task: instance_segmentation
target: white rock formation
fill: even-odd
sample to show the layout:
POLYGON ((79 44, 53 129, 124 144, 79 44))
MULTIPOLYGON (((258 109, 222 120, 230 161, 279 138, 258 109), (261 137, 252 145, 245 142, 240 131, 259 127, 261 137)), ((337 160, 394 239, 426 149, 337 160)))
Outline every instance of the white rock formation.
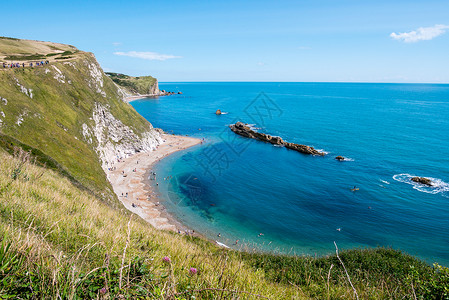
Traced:
POLYGON ((122 88, 114 82, 113 82, 117 89, 117 94, 121 96, 121 100, 126 102, 126 98, 133 96, 133 95, 129 93, 124 89, 122 88))
POLYGON ((53 65, 52 67, 54 68, 56 72, 55 71, 54 80, 55 78, 58 82, 62 83, 65 83, 65 79, 66 80, 64 75, 63 75, 62 71, 57 68, 57 67, 53 65))
POLYGON ((28 115, 28 112, 27 111, 23 111, 23 112, 19 114, 17 119, 16 124, 19 126, 23 123, 24 119, 24 117, 28 115))
POLYGON ((96 89, 96 92, 100 94, 104 97, 106 98, 106 94, 104 90, 103 89, 104 82, 103 81, 103 72, 100 66, 96 63, 92 63, 86 60, 84 62, 88 68, 90 73, 90 78, 88 79, 88 83, 90 87, 96 89))
POLYGON ((64 62, 64 65, 68 65, 72 67, 76 70, 77 70, 76 66, 74 62, 64 62))
POLYGON ((5 113, 2 111, 0 111, 0 117, 1 115, 0 122, 0 128, 3 124, 3 119, 1 119, 4 118, 5 118, 5 113))
POLYGON ((102 163, 102 167, 105 171, 115 163, 120 158, 124 158, 139 152, 145 152, 154 150, 162 141, 160 134, 156 130, 152 129, 150 131, 143 133, 140 138, 133 130, 114 117, 109 111, 109 107, 96 103, 93 115, 94 126, 91 129, 87 124, 83 124, 83 135, 85 140, 89 143, 96 142, 96 151, 102 163))
POLYGON ((32 99, 33 97, 32 89, 28 89, 22 85, 20 83, 17 78, 16 79, 15 77, 16 85, 20 87, 22 93, 23 93, 32 99))

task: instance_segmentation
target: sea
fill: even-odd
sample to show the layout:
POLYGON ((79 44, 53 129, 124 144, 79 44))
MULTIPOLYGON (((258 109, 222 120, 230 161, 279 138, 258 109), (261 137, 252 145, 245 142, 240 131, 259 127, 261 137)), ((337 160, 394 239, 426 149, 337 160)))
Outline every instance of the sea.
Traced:
POLYGON ((193 136, 204 140, 203 144, 171 155, 153 167, 157 179, 151 181, 168 212, 194 231, 232 248, 285 254, 321 256, 335 253, 334 241, 340 249, 387 247, 400 250, 429 262, 449 266, 449 84, 319 83, 247 82, 196 82, 192 83, 161 83, 159 88, 182 94, 132 101, 131 105, 154 126, 172 134, 193 136), (238 136, 229 129, 229 125, 239 121, 246 123, 257 131, 280 137, 287 141, 312 146, 327 153, 324 157, 307 155, 259 141, 238 136), (429 187, 410 181, 415 175, 430 178, 435 185, 429 187), (338 155, 345 157, 345 161, 335 160, 338 155), (222 115, 215 114, 220 108, 222 115))

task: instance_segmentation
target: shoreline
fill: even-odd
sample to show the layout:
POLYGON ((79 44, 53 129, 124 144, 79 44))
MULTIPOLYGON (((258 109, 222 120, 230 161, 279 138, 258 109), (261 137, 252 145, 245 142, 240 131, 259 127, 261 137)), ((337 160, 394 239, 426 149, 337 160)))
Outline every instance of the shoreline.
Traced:
POLYGON ((147 94, 143 95, 138 95, 128 96, 122 99, 124 100, 124 101, 128 103, 137 100, 147 98, 162 96, 166 96, 163 94, 147 94))
POLYGON ((123 98, 124 101, 128 103, 137 100, 147 98, 153 98, 163 96, 167 96, 177 94, 173 92, 161 92, 157 94, 152 94, 136 95, 128 96, 123 98))
POLYGON ((165 207, 159 203, 159 199, 157 194, 152 187, 147 176, 151 173, 151 167, 162 159, 169 155, 192 147, 201 144, 202 140, 191 137, 163 134, 161 135, 165 142, 159 145, 156 150, 149 152, 137 153, 116 163, 113 171, 108 171, 107 176, 117 196, 126 209, 139 216, 156 229, 187 232, 188 228, 167 212, 165 207))

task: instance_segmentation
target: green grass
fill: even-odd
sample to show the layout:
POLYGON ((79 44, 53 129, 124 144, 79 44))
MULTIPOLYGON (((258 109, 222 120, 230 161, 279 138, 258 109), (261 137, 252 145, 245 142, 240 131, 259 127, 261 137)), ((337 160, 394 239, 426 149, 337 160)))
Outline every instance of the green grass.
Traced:
POLYGON ((50 53, 45 55, 47 56, 45 57, 50 57, 60 55, 60 53, 50 53))
MULTIPOLYGON (((139 218, 125 211, 115 209, 94 198, 71 183, 68 179, 53 171, 33 164, 28 153, 17 150, 14 157, 0 150, 0 298, 73 299, 113 299, 117 298, 138 299, 262 299, 266 297, 270 299, 356 299, 341 263, 335 255, 317 258, 308 256, 289 256, 231 251, 219 248, 201 238, 191 237, 154 229, 139 218), (198 273, 192 274, 189 268, 195 268, 198 273), (163 257, 169 257, 171 262, 164 262, 163 257)), ((379 248, 342 251, 340 255, 360 299, 416 299, 441 299, 449 299, 449 269, 436 265, 432 267, 417 259, 392 249, 379 248)))
MULTIPOLYGON (((385 248, 376 248, 374 249, 355 249, 343 251, 340 256, 357 291, 360 299, 390 299, 413 298, 413 293, 420 295, 422 299, 449 299, 449 285, 448 268, 443 268, 444 272, 438 271, 441 266, 432 267, 416 258, 393 249, 385 248)), ((353 294, 344 270, 336 255, 317 258, 305 256, 301 257, 295 256, 276 256, 268 254, 246 253, 241 257, 250 263, 254 268, 264 270, 267 280, 286 285, 292 284, 300 287, 308 296, 319 299, 326 295, 330 298, 351 298, 353 294)))
POLYGON ((11 56, 7 56, 3 59, 5 60, 14 61, 21 61, 36 60, 45 59, 46 56, 41 54, 37 54, 38 53, 31 55, 11 56))

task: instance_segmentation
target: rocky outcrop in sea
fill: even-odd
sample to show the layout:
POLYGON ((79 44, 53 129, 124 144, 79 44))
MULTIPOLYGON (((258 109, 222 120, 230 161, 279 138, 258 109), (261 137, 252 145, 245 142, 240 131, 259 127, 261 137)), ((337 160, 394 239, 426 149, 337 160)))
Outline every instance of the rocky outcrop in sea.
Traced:
POLYGON ((412 176, 411 181, 415 181, 414 182, 429 186, 432 186, 433 185, 431 180, 429 178, 421 177, 413 177, 412 176))
POLYGON ((270 144, 276 145, 283 146, 287 148, 304 154, 324 156, 326 153, 319 151, 314 148, 310 146, 292 143, 286 142, 280 137, 276 137, 266 134, 257 132, 253 130, 248 126, 241 122, 234 123, 229 126, 232 131, 237 134, 246 137, 259 140, 265 142, 272 143, 270 144))

